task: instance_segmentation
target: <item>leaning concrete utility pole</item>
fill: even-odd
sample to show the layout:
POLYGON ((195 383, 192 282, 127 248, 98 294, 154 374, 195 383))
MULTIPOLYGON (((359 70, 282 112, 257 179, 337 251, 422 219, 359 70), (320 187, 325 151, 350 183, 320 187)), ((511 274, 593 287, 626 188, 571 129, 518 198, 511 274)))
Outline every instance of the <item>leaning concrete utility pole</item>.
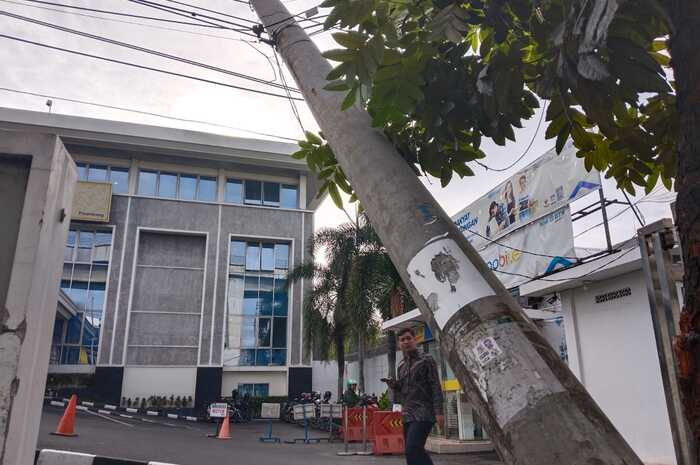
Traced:
POLYGON ((356 106, 341 112, 342 93, 322 90, 331 67, 313 43, 279 0, 252 0, 251 3, 296 81, 342 168, 354 187, 374 226, 423 315, 440 342, 442 351, 478 413, 503 460, 508 464, 529 465, 642 465, 639 459, 579 382, 524 314, 521 308, 486 265, 380 130, 372 129, 369 114, 356 106))

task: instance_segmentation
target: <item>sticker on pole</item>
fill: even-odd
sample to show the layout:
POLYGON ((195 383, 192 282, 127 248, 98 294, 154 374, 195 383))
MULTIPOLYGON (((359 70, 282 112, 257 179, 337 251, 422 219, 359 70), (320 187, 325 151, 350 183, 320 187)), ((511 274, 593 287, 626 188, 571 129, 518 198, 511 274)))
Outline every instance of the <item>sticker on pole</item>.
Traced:
POLYGON ((413 258, 408 265, 407 269, 411 282, 428 304, 439 327, 443 329, 449 319, 463 307, 469 303, 484 297, 495 295, 495 292, 459 247, 455 241, 449 238, 440 238, 425 245, 413 258))
POLYGON ((212 403, 209 407, 209 416, 213 418, 223 418, 227 415, 228 405, 225 403, 212 403))
POLYGON ((280 415, 280 404, 269 404, 265 402, 260 405, 260 418, 263 418, 267 420, 275 420, 279 419, 280 415))
POLYGON ((480 366, 483 367, 503 353, 501 349, 494 338, 489 336, 479 340, 476 345, 472 350, 480 366))

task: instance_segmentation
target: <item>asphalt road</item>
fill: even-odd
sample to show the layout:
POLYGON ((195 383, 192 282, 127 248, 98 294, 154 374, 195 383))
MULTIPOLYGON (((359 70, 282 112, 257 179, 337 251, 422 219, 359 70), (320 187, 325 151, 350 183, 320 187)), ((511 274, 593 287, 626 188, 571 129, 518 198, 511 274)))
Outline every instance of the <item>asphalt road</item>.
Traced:
MULTIPOLYGON (((76 430, 78 437, 71 438, 49 435, 54 431, 62 413, 62 409, 47 407, 43 413, 38 444, 38 448, 60 449, 135 460, 168 462, 180 465, 397 465, 405 463, 403 456, 364 457, 360 456, 340 457, 335 453, 343 448, 342 444, 267 444, 259 442, 258 438, 267 434, 267 422, 253 422, 246 425, 231 424, 231 440, 218 440, 206 437, 214 428, 213 424, 201 423, 192 423, 153 417, 149 418, 153 423, 145 422, 139 418, 130 419, 101 417, 78 411, 76 418, 76 430)), ((469 454, 465 455, 433 455, 434 465, 501 465, 494 454, 469 454)), ((302 428, 282 423, 274 423, 273 435, 286 440, 304 436, 302 428)), ((321 432, 313 431, 312 437, 321 436, 321 432)), ((361 446, 351 445, 359 450, 361 446)))

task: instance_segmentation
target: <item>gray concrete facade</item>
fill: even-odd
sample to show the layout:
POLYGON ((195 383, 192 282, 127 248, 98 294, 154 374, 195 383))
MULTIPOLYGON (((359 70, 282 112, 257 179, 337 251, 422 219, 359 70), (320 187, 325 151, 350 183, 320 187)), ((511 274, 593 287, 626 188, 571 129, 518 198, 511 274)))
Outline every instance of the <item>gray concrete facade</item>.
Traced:
POLYGON ((3 225, 0 229, 0 285, 0 464, 5 465, 21 465, 32 463, 37 436, 48 363, 51 337, 59 288, 58 283, 61 271, 62 249, 65 242, 71 210, 73 188, 76 175, 75 166, 58 136, 38 132, 30 135, 0 130, 0 196, 4 218, 3 225))

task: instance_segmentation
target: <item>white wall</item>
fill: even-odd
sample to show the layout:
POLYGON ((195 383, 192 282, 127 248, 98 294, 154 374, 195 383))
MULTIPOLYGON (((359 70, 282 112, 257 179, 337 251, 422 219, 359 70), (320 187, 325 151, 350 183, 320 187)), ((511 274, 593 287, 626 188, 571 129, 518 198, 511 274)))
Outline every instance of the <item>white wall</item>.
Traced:
POLYGON ((626 275, 571 290, 564 291, 562 297, 562 307, 566 324, 566 336, 571 368, 626 440, 645 463, 664 464, 675 464, 675 457, 646 289, 642 272, 636 271, 626 275), (632 295, 596 304, 595 296, 620 289, 630 287, 632 295))
POLYGON ((252 371, 248 372, 242 371, 224 371, 222 375, 222 396, 230 396, 233 389, 237 389, 239 384, 248 384, 265 383, 269 384, 269 396, 287 396, 288 392, 287 381, 287 371, 262 372, 252 371))
POLYGON ((130 398, 141 397, 149 397, 153 395, 170 396, 195 396, 196 374, 196 367, 132 367, 125 367, 122 389, 122 397, 130 398))
POLYGON ((318 392, 330 391, 332 394, 332 400, 338 400, 337 385, 338 373, 337 366, 337 362, 333 361, 326 362, 322 361, 312 361, 312 390, 318 392))

